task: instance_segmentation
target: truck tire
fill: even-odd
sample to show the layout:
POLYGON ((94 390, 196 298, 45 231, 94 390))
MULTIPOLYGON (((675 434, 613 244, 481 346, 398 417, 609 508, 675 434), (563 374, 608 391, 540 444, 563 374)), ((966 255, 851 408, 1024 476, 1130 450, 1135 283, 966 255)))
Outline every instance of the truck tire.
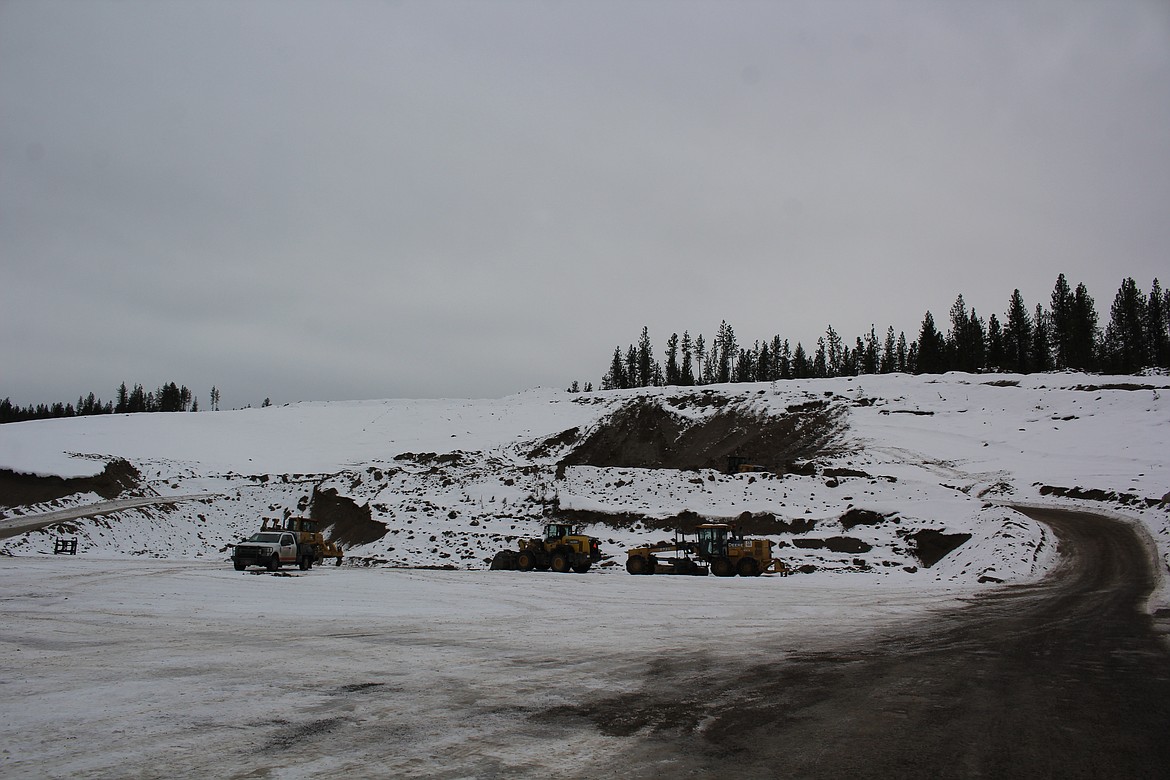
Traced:
POLYGON ((562 553, 555 553, 551 559, 551 568, 554 572, 561 573, 567 573, 571 568, 568 558, 562 553))
POLYGON ((585 561, 584 563, 580 563, 573 566, 573 571, 582 574, 588 572, 591 567, 591 561, 585 561))
POLYGON ((240 560, 233 560, 234 569, 237 571, 244 571, 248 565, 244 561, 240 560))
POLYGON ((305 571, 311 568, 311 558, 307 555, 302 555, 298 560, 298 565, 300 570, 305 571))
POLYGON ((278 553, 274 553, 272 557, 269 561, 267 565, 268 571, 274 572, 280 569, 281 563, 278 553))

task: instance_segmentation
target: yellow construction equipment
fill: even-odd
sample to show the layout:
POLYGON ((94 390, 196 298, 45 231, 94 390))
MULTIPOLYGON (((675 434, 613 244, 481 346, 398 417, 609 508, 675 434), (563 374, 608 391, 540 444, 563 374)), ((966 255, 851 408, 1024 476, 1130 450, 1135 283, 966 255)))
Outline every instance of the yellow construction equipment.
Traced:
POLYGON ((771 571, 784 575, 790 573, 789 568, 771 554, 775 543, 770 540, 745 538, 729 523, 708 523, 697 526, 694 540, 687 539, 687 534, 677 531, 673 540, 645 545, 627 550, 627 571, 632 574, 676 574, 704 576, 710 573, 716 576, 727 577, 735 576, 752 577, 771 571))
POLYGON ((343 557, 343 550, 334 542, 326 539, 319 531, 317 521, 306 518, 294 517, 288 517, 283 520, 268 518, 263 518, 261 531, 287 531, 296 534, 298 546, 303 547, 307 546, 314 551, 313 563, 328 558, 334 558, 337 566, 341 566, 343 557))
POLYGON ((500 550, 493 558, 490 568, 494 570, 513 570, 528 571, 532 570, 585 573, 596 562, 602 559, 598 538, 581 534, 580 529, 566 523, 553 523, 546 524, 543 538, 520 539, 517 550, 500 550))

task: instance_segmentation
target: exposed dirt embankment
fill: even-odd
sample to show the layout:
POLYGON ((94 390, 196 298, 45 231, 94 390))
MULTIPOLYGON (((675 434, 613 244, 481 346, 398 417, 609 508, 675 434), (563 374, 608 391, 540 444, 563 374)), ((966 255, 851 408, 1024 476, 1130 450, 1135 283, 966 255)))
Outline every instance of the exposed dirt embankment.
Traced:
POLYGON ((141 475, 135 467, 126 460, 115 459, 108 462, 102 473, 92 477, 66 478, 55 476, 41 476, 16 472, 9 469, 0 469, 0 506, 21 506, 49 502, 79 493, 95 493, 108 500, 116 498, 138 487, 141 475))
MULTIPOLYGON (((596 524, 618 529, 628 529, 639 523, 648 530, 669 533, 677 530, 687 534, 694 534, 700 524, 729 519, 705 517, 689 510, 664 518, 656 518, 637 513, 617 512, 612 513, 599 511, 557 508, 557 517, 566 521, 583 525, 596 524)), ((744 512, 733 519, 737 528, 743 533, 750 535, 800 534, 809 532, 815 528, 817 522, 808 518, 782 519, 769 512, 744 512)))
POLYGON ((586 465, 602 467, 666 468, 677 469, 726 469, 729 456, 739 456, 749 463, 774 473, 786 473, 794 461, 810 458, 829 447, 845 427, 845 406, 827 401, 817 401, 790 408, 780 415, 767 415, 729 403, 725 397, 719 397, 718 409, 704 419, 694 421, 672 411, 667 406, 682 408, 700 403, 692 396, 659 400, 651 398, 634 399, 608 417, 560 462, 562 466, 586 465))

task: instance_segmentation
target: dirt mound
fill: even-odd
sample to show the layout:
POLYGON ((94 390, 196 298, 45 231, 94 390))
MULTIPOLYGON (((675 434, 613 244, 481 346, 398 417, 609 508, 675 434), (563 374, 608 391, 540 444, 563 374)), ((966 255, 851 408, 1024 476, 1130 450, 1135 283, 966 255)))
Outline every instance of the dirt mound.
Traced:
POLYGON ((926 568, 932 567, 948 554, 971 539, 971 534, 960 533, 950 534, 945 534, 938 530, 930 529, 924 529, 916 532, 909 537, 915 542, 914 552, 926 568))
POLYGON ((40 476, 16 472, 9 469, 0 469, 0 506, 19 506, 49 502, 79 493, 96 493, 106 500, 113 499, 138 487, 141 476, 137 469, 124 459, 113 459, 108 462, 101 473, 92 477, 66 478, 55 476, 40 476))
POLYGON ((385 523, 373 520, 370 505, 358 506, 352 499, 340 495, 332 488, 321 490, 315 488, 310 502, 309 517, 318 522, 322 532, 331 540, 346 547, 370 543, 382 538, 388 532, 385 523))
MULTIPOLYGON (((845 405, 821 401, 790 408, 780 415, 765 415, 733 403, 715 406, 717 411, 698 421, 683 417, 665 408, 657 399, 642 397, 630 401, 603 421, 561 461, 561 466, 586 465, 601 467, 616 467, 726 470, 729 456, 735 455, 761 470, 786 474, 792 462, 814 456, 829 447, 845 426, 845 405)), ((670 398, 667 404, 676 405, 670 398)))

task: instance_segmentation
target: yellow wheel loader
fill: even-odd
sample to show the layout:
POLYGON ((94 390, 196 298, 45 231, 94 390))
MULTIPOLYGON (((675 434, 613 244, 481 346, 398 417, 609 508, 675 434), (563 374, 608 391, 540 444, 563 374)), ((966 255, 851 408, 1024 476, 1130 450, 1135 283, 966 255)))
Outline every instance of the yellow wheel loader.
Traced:
POLYGON ((517 550, 502 550, 494 556, 490 566, 491 570, 550 571, 561 573, 572 571, 583 574, 590 569, 592 564, 601 560, 602 556, 597 538, 580 533, 580 529, 566 523, 550 523, 545 526, 543 538, 520 539, 517 550))

